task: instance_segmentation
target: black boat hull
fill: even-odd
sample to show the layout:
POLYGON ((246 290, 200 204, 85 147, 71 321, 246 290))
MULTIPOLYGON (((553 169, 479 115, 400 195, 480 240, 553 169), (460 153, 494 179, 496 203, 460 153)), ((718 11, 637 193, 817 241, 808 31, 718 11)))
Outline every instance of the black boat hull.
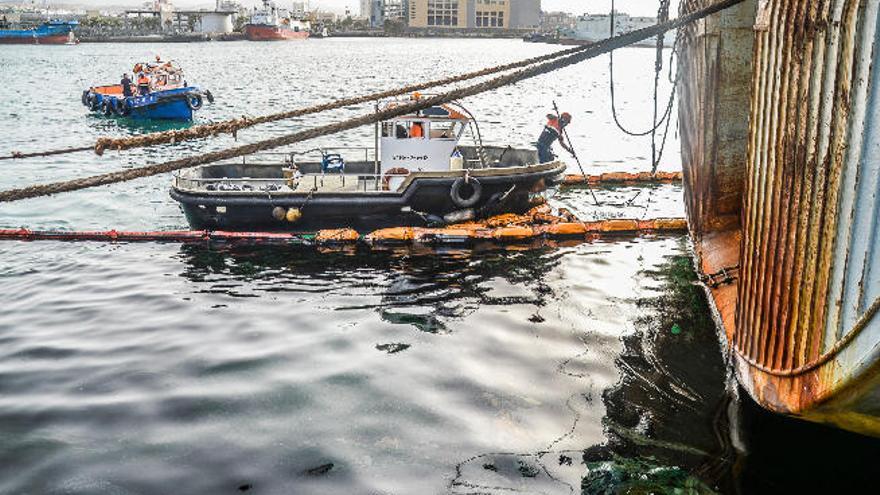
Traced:
MULTIPOLYGON (((180 203, 190 225, 195 229, 246 231, 294 231, 309 232, 322 229, 351 228, 362 231, 394 226, 425 226, 431 219, 466 209, 453 202, 451 191, 454 183, 460 176, 414 178, 402 193, 385 192, 300 194, 242 193, 230 194, 172 189, 171 196, 180 203), (273 211, 277 207, 301 209, 302 217, 294 223, 274 218, 273 211)), ((518 173, 491 175, 474 173, 482 188, 479 201, 471 207, 479 217, 504 212, 522 212, 528 209, 531 196, 559 183, 565 168, 563 164, 529 167, 518 173)))

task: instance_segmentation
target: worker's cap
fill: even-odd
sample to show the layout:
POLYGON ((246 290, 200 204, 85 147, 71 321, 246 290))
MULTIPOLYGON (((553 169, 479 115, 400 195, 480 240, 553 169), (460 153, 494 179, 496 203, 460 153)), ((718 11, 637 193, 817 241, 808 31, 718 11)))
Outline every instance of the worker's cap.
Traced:
POLYGON ((570 122, 572 119, 572 117, 570 113, 564 112, 561 116, 561 120, 568 121, 570 122))

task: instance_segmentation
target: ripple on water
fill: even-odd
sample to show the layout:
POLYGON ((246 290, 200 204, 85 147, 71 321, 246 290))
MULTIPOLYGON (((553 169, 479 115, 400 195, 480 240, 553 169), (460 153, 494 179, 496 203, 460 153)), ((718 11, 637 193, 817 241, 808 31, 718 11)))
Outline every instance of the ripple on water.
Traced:
POLYGON ((621 336, 630 333, 636 314, 634 295, 655 291, 640 273, 679 248, 673 238, 579 245, 555 250, 435 255, 402 255, 394 253, 314 254, 298 249, 252 248, 213 250, 205 247, 161 245, 43 244, 51 249, 36 251, 27 243, 6 245, 6 253, 48 268, 22 271, 14 277, 17 289, 41 288, 0 307, 4 350, 0 356, 0 427, 6 455, 32 452, 2 466, 1 492, 66 490, 84 493, 95 487, 117 487, 135 492, 178 491, 192 493, 229 491, 247 483, 264 493, 445 492, 454 478, 482 486, 536 468, 543 474, 516 482, 557 493, 566 483, 576 487, 582 470, 557 461, 564 451, 603 442, 603 391, 617 383, 621 336), (146 469, 169 474, 159 479, 144 474, 146 469))

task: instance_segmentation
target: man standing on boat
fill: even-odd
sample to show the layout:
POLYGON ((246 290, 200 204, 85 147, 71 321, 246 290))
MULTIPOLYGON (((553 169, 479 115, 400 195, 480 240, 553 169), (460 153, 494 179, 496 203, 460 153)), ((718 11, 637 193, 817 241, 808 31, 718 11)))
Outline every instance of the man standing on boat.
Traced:
POLYGON ((142 71, 142 72, 138 73, 137 78, 137 83, 139 95, 144 96, 150 93, 149 79, 146 73, 142 71))
POLYGON ((127 74, 123 74, 121 81, 121 85, 123 92, 123 97, 128 97, 133 96, 132 85, 133 85, 132 81, 127 74))
POLYGON ((568 152, 573 155, 575 154, 569 144, 565 142, 563 135, 564 128, 571 123, 572 118, 569 113, 565 112, 558 117, 552 114, 547 115, 548 121, 536 144, 540 163, 552 162, 556 157, 552 151, 552 145, 558 139, 561 147, 568 152))

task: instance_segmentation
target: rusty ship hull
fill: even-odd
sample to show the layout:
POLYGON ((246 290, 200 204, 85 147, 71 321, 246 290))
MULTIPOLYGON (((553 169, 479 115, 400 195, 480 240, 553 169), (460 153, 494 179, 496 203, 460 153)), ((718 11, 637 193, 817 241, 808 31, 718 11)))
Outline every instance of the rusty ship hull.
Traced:
MULTIPOLYGON (((880 257, 872 256, 880 240, 880 201, 876 192, 880 186, 880 52, 878 25, 878 1, 836 0, 752 0, 689 27, 682 32, 679 68, 683 80, 679 87, 685 198, 698 267, 702 272, 740 384, 759 403, 770 410, 874 436, 880 436, 880 272, 880 257)), ((684 0, 681 7, 684 13, 703 7, 711 0, 684 0)))

